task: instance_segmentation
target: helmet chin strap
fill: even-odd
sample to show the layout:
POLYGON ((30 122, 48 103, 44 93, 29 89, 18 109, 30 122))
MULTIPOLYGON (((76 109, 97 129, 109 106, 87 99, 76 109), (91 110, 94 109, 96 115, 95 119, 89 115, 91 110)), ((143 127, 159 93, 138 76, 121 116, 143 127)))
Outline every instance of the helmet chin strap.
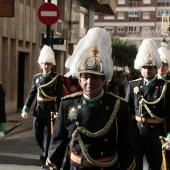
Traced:
POLYGON ((100 90, 101 90, 101 89, 105 83, 107 81, 105 80, 104 80, 99 87, 92 91, 85 90, 81 85, 80 85, 83 91, 87 96, 88 94, 87 93, 93 94, 94 93, 100 90))

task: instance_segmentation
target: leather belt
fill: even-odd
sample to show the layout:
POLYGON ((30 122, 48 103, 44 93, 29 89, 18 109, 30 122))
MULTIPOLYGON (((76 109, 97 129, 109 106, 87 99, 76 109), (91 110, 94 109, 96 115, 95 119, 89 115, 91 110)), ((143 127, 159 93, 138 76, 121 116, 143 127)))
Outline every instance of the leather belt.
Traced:
POLYGON ((135 116, 134 119, 140 122, 154 124, 159 124, 164 123, 164 121, 160 121, 154 118, 148 118, 139 116, 135 116))
POLYGON ((37 100, 43 102, 55 101, 57 99, 51 98, 44 98, 37 96, 37 100))
MULTIPOLYGON (((85 167, 89 167, 90 165, 90 163, 84 158, 82 158, 82 156, 75 154, 77 153, 71 152, 69 154, 70 159, 75 163, 81 165, 85 167)), ((114 159, 114 156, 109 156, 111 157, 107 157, 98 159, 94 159, 94 160, 99 162, 102 163, 107 163, 114 159)))

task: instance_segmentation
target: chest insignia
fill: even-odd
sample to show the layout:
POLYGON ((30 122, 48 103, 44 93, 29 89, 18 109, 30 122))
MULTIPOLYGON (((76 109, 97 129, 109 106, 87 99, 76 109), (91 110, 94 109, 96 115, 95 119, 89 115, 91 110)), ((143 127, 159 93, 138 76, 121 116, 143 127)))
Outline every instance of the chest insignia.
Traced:
POLYGON ((74 107, 73 107, 69 109, 68 118, 69 119, 72 121, 75 119, 76 119, 77 115, 77 109, 74 107))
POLYGON ((137 94, 139 91, 139 87, 136 86, 133 90, 133 92, 137 94))
POLYGON ((39 81, 38 77, 36 80, 36 83, 40 82, 39 81))

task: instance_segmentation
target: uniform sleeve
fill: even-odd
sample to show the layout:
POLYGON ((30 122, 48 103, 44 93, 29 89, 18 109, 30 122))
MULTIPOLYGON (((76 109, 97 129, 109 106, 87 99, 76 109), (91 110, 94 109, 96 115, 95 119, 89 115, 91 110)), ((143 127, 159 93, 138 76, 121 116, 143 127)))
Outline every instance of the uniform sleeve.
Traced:
POLYGON ((128 105, 126 102, 122 102, 120 106, 117 118, 118 126, 118 142, 117 140, 118 148, 118 158, 120 165, 120 169, 121 169, 128 170, 126 169, 132 170, 134 169, 136 164, 135 163, 134 150, 133 139, 132 126, 131 121, 131 117, 128 111, 128 105))
POLYGON ((35 83, 35 79, 33 76, 31 90, 30 91, 27 98, 25 103, 24 108, 27 108, 28 110, 25 110, 28 112, 31 106, 37 93, 37 88, 35 83))
POLYGON ((62 77, 60 74, 57 79, 56 89, 57 93, 57 98, 56 103, 57 101, 56 105, 57 103, 57 112, 58 110, 60 105, 61 99, 63 96, 63 82, 62 77))
POLYGON ((47 163, 48 167, 53 167, 53 169, 60 169, 61 166, 63 161, 65 152, 67 147, 68 141, 68 134, 67 130, 65 126, 64 116, 64 112, 63 108, 64 108, 61 101, 61 103, 57 119, 56 118, 53 134, 51 140, 51 141, 48 153, 47 163))
POLYGON ((132 94, 131 96, 131 93, 132 89, 130 88, 132 88, 130 83, 129 82, 126 93, 126 97, 125 97, 128 102, 128 106, 130 115, 134 115, 135 114, 134 105, 134 100, 133 102, 134 99, 132 94))
POLYGON ((170 83, 168 83, 167 86, 166 94, 164 95, 166 95, 165 98, 165 103, 164 101, 165 105, 165 110, 166 114, 165 112, 166 118, 166 130, 168 134, 170 131, 170 103, 169 105, 170 97, 170 83))

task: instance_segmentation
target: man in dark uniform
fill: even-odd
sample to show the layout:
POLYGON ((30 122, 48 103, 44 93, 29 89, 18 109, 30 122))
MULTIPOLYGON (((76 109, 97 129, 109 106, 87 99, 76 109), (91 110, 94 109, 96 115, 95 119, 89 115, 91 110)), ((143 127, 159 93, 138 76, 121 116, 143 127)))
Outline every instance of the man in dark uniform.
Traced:
POLYGON ((170 67, 170 53, 168 49, 164 47, 160 47, 158 50, 162 63, 162 65, 158 70, 158 75, 157 73, 158 79, 169 80, 170 80, 170 74, 169 76, 168 71, 170 67))
POLYGON ((51 141, 46 165, 47 165, 46 169, 54 169, 52 170, 60 169, 62 164, 66 148, 69 144, 68 153, 70 167, 64 169, 77 170, 87 170, 85 169, 94 170, 105 169, 110 170, 127 169, 132 170, 135 166, 135 162, 133 152, 130 115, 129 116, 127 102, 122 98, 118 97, 114 94, 105 92, 103 87, 108 80, 111 80, 113 71, 113 64, 111 56, 111 40, 109 35, 105 29, 96 27, 89 30, 86 36, 80 40, 72 56, 66 62, 66 67, 70 68, 70 73, 77 76, 78 79, 83 92, 78 92, 68 96, 65 96, 61 101, 58 116, 55 123, 54 132, 51 141), (86 44, 86 48, 79 48, 84 46, 86 44), (77 56, 77 51, 80 54, 77 56), (75 63, 71 62, 75 60, 75 63))
MULTIPOLYGON (((160 47, 158 50, 160 56, 161 62, 162 60, 162 65, 158 70, 157 76, 159 80, 160 79, 166 80, 170 82, 170 74, 169 76, 168 71, 170 67, 170 53, 168 49, 164 47, 160 47)), ((168 170, 170 170, 170 151, 166 150, 165 151, 166 155, 166 159, 167 165, 168 170)))
POLYGON ((162 163, 162 149, 161 142, 159 138, 161 136, 167 136, 164 128, 164 124, 166 121, 166 128, 167 132, 170 132, 170 103, 169 105, 170 97, 170 84, 161 79, 157 79, 156 74, 157 76, 157 69, 161 67, 161 61, 159 55, 157 46, 155 41, 151 39, 145 39, 139 48, 138 53, 136 57, 135 64, 135 69, 140 69, 141 73, 143 77, 132 81, 129 83, 126 95, 126 99, 128 100, 130 111, 133 119, 132 121, 134 132, 134 142, 135 150, 136 170, 143 170, 143 158, 145 154, 147 161, 149 165, 150 170, 160 170, 162 163))
POLYGON ((33 131, 36 139, 39 146, 42 150, 42 154, 40 155, 40 159, 44 164, 47 157, 49 145, 50 144, 51 134, 53 130, 53 120, 50 120, 54 118, 52 114, 56 113, 58 109, 60 102, 62 96, 63 98, 62 77, 62 76, 52 71, 52 66, 56 64, 55 62, 55 58, 53 50, 48 46, 46 45, 42 48, 38 61, 42 69, 42 73, 37 74, 33 76, 32 85, 31 89, 28 95, 27 99, 23 108, 21 116, 24 118, 27 118, 27 114, 33 102, 35 97, 36 97, 36 101, 33 113, 34 118, 33 123, 33 131))
POLYGON ((5 103, 5 92, 1 83, 0 84, 0 138, 4 137, 5 134, 4 133, 6 129, 6 118, 5 103))

